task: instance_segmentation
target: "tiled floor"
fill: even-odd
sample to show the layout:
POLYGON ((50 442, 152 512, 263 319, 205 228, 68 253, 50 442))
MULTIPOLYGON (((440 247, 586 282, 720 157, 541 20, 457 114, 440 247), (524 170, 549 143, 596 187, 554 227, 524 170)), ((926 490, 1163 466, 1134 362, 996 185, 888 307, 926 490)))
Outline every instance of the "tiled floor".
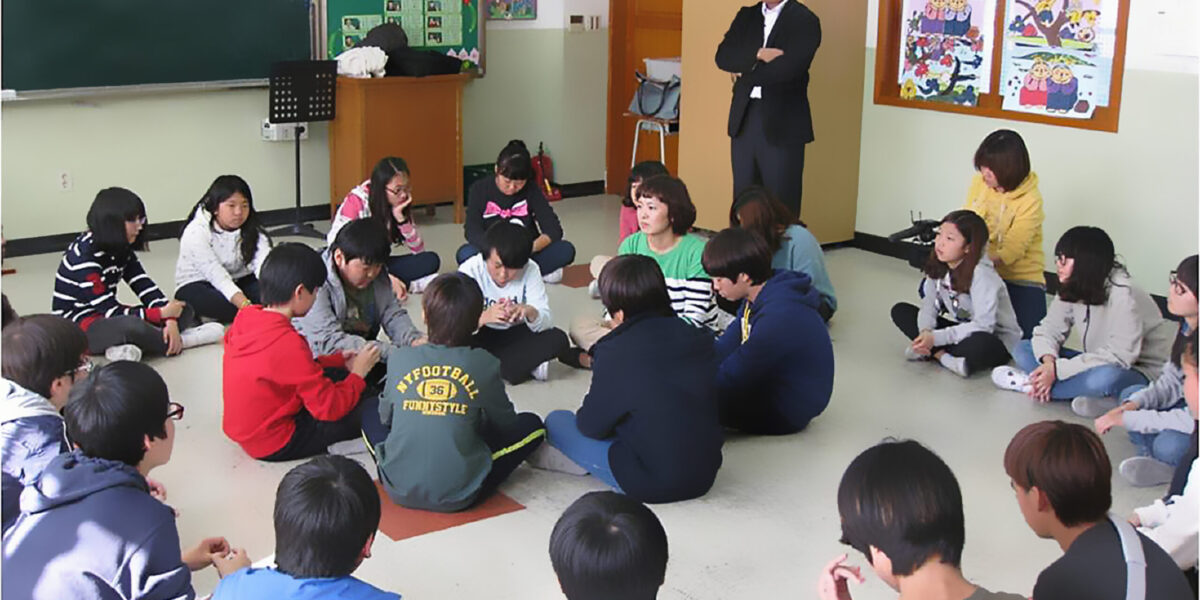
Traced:
MULTIPOLYGON (((1066 405, 1036 406, 1020 395, 996 390, 984 374, 965 382, 934 365, 906 363, 900 355, 905 342, 887 315, 894 301, 913 298, 917 273, 902 262, 852 249, 828 251, 827 263, 838 294, 840 308, 831 325, 837 363, 835 393, 829 409, 803 433, 781 438, 730 438, 724 449, 725 462, 712 491, 700 500, 654 507, 670 536, 671 558, 662 599, 812 597, 818 568, 847 549, 840 545, 835 493, 843 469, 858 452, 885 437, 914 438, 935 449, 955 470, 963 490, 967 523, 966 576, 984 586, 1028 595, 1039 570, 1060 555, 1056 543, 1038 539, 1025 527, 1001 465, 1007 440, 1023 425, 1041 419, 1075 419, 1066 405)), ((379 535, 372 556, 357 572, 362 578, 412 599, 457 598, 498 600, 560 597, 547 554, 548 534, 561 511, 582 492, 604 488, 597 480, 522 468, 502 488, 527 510, 395 543, 379 535)), ((179 531, 185 545, 206 535, 224 535, 258 559, 273 553, 271 514, 276 483, 292 464, 274 465, 253 462, 221 434, 221 346, 209 346, 151 362, 167 380, 174 399, 187 405, 171 462, 154 473, 169 489, 170 503, 179 510, 179 531)), ((555 206, 578 250, 577 263, 614 250, 618 204, 614 197, 591 197, 563 201, 555 206)), ((509 389, 516 407, 544 415, 552 409, 577 407, 588 386, 590 373, 554 364, 549 383, 530 382, 509 389)), ((19 273, 4 277, 0 285, 21 314, 48 310, 53 273, 60 256, 44 255, 7 260, 19 273)), ((418 217, 428 247, 442 255, 446 272, 463 235, 443 207, 434 220, 418 217)), ((555 322, 565 326, 577 314, 598 313, 600 306, 581 289, 549 286, 555 322)), ((141 257, 151 275, 165 288, 172 285, 178 242, 158 241, 141 257)), ((1114 509, 1121 514, 1162 494, 1162 489, 1134 490, 1116 479, 1114 509)), ((887 586, 872 576, 854 594, 861 600, 895 598, 887 586)), ((1115 463, 1132 453, 1132 447, 1119 431, 1104 438, 1115 463)), ((196 588, 203 593, 215 587, 216 575, 211 569, 196 576, 196 588)), ((408 307, 420 324, 419 301, 410 299, 408 307)), ((855 564, 867 564, 851 551, 855 564)))

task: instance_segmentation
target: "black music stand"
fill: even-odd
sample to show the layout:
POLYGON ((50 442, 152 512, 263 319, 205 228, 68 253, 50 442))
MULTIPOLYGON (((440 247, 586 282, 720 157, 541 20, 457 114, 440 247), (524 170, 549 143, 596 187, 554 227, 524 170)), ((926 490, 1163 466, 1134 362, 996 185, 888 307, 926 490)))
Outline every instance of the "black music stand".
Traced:
MULTIPOLYGON (((336 61, 290 61, 273 63, 270 70, 269 89, 269 122, 273 124, 288 123, 302 123, 333 120, 335 115, 336 61)), ((325 235, 309 224, 303 222, 301 215, 301 174, 300 139, 305 125, 298 125, 295 132, 296 188, 296 210, 293 223, 267 232, 273 236, 302 236, 324 239, 325 235)))

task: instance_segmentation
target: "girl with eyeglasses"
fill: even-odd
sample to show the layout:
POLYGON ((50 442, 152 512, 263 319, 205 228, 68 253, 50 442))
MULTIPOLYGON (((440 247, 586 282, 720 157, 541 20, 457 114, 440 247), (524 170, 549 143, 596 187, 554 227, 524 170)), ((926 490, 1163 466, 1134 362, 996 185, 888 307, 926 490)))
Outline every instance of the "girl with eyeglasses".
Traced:
POLYGON ((1135 386, 1122 391, 1119 405, 1115 399, 1077 398, 1072 404, 1073 411, 1082 417, 1095 418, 1095 429, 1103 435, 1114 427, 1125 427, 1138 455, 1122 460, 1117 471, 1135 487, 1162 485, 1170 482, 1175 471, 1191 448, 1194 454, 1195 443, 1192 437, 1196 420, 1188 410, 1184 401, 1181 356, 1188 337, 1196 331, 1199 308, 1197 299, 1198 261, 1197 254, 1184 259, 1169 276, 1170 289, 1167 298, 1167 311, 1182 320, 1168 359, 1157 379, 1145 387, 1135 386))
POLYGON ((1049 307, 1047 315, 1034 330, 1032 339, 1023 341, 1014 351, 1015 367, 999 367, 993 371, 993 381, 1001 388, 1025 393, 1039 402, 1087 397, 1117 398, 1130 386, 1145 386, 1159 374, 1170 353, 1172 324, 1164 319, 1152 298, 1135 284, 1123 265, 1117 260, 1112 239, 1099 227, 1077 226, 1067 231, 1058 241, 1055 250, 1059 290, 1049 307), (1063 348, 1067 338, 1078 326, 1081 351, 1063 348))
POLYGON ((904 351, 906 358, 912 361, 934 360, 950 371, 961 377, 1009 363, 1011 351, 1021 339, 1021 332, 1005 283, 997 273, 988 255, 989 230, 983 218, 970 210, 958 210, 950 213, 942 220, 935 243, 924 269, 922 307, 900 302, 892 308, 892 320, 912 342, 904 351))
POLYGON ((327 237, 327 244, 332 245, 342 227, 352 221, 365 218, 373 218, 386 227, 392 245, 404 244, 411 254, 390 256, 386 263, 393 290, 402 302, 409 293, 421 293, 437 274, 440 268, 440 259, 436 253, 424 250, 424 242, 412 218, 412 194, 410 169, 404 159, 396 157, 385 157, 377 163, 368 179, 350 191, 337 210, 327 237))
POLYGON ((86 218, 88 229, 79 235, 67 249, 56 273, 52 303, 53 312, 74 322, 87 334, 89 353, 103 354, 110 360, 140 360, 144 354, 174 356, 187 348, 220 341, 224 329, 218 322, 197 326, 198 320, 192 308, 179 300, 169 300, 145 271, 134 252, 147 249, 145 227, 147 222, 144 204, 136 194, 127 189, 114 187, 101 190, 93 201, 86 218), (117 298, 118 285, 124 279, 140 301, 138 305, 124 305, 117 298))

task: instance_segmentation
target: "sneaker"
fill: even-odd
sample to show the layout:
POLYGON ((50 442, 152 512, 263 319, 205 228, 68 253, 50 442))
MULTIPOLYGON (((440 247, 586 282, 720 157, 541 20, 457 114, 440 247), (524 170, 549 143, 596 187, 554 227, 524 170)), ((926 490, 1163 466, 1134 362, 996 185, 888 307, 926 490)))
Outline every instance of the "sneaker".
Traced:
POLYGON ((364 439, 360 435, 359 437, 334 443, 327 447, 327 452, 332 455, 350 456, 360 454, 364 454, 368 452, 364 439))
POLYGON ((560 283, 563 278, 563 268, 558 268, 556 270, 544 275, 543 280, 545 283, 556 284, 560 283))
POLYGON ((141 360, 142 356, 142 352, 140 348, 133 344, 124 344, 109 347, 105 350, 105 358, 111 362, 122 361, 128 361, 137 362, 141 360))
POLYGON ((1119 402, 1113 399, 1105 397, 1095 397, 1081 396, 1073 399, 1071 403, 1071 409, 1076 415, 1087 418, 1097 418, 1105 414, 1118 406, 1119 402))
POLYGON ((968 377, 968 373, 964 357, 953 356, 948 353, 943 353, 939 360, 940 364, 948 370, 957 375, 964 378, 968 377))
POLYGON ((1028 374, 1009 366, 1001 366, 993 369, 991 377, 994 384, 998 387, 1002 389, 1024 393, 1028 393, 1031 388, 1028 374))
POLYGON ((588 285, 588 293, 591 298, 596 299, 600 299, 600 294, 598 286, 598 279, 593 279, 588 285))
POLYGON ((904 356, 907 361, 927 361, 931 359, 931 355, 925 355, 917 353, 911 346, 906 346, 904 350, 904 356))
POLYGON ((418 279, 414 280, 409 284, 408 289, 409 293, 416 294, 421 294, 438 275, 438 273, 434 273, 418 279))
POLYGON ((531 373, 533 378, 539 381, 544 381, 548 380, 549 374, 549 360, 538 365, 531 373))
POLYGON ((193 348, 198 346, 216 343, 222 341, 225 331, 225 327, 220 323, 214 322, 210 322, 184 331, 180 334, 183 349, 193 348))
POLYGON ((526 462, 533 468, 570 474, 580 476, 587 475, 588 471, 573 461, 559 450, 548 443, 544 442, 527 457, 526 462))
POLYGON ((1150 457, 1142 456, 1134 456, 1121 462, 1118 469, 1120 474, 1134 487, 1151 487, 1170 483, 1174 474, 1174 468, 1165 463, 1150 457))

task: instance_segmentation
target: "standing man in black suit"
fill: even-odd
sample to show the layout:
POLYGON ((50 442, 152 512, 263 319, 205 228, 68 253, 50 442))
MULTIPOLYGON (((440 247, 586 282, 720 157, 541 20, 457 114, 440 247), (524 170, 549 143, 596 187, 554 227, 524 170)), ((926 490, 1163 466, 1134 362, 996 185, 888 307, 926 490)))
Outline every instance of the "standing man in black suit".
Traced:
POLYGON ((763 0, 757 4, 741 8, 716 51, 716 66, 735 75, 727 133, 732 139, 732 163, 735 195, 751 185, 760 184, 771 190, 798 218, 801 207, 805 145, 814 139, 808 95, 809 67, 821 42, 820 20, 810 9, 796 0, 763 0))

